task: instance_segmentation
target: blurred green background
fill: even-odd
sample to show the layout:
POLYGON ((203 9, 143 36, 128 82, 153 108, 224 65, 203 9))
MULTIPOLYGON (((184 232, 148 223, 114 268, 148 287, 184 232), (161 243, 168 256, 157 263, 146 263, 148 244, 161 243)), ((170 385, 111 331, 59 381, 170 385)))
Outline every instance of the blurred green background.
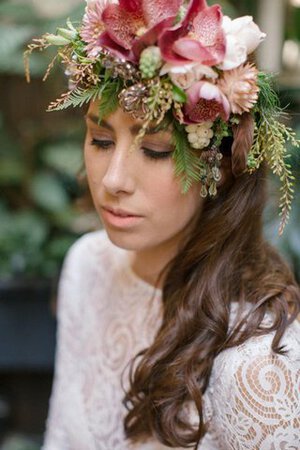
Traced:
MULTIPOLYGON (((29 281, 46 280, 55 285, 65 253, 72 243, 82 234, 100 227, 97 216, 89 203, 84 201, 88 189, 77 180, 84 174, 82 150, 85 129, 82 109, 50 113, 45 111, 49 103, 67 89, 67 80, 62 69, 59 65, 51 74, 46 83, 41 80, 51 59, 51 52, 34 53, 31 58, 31 83, 27 84, 24 75, 23 52, 32 37, 38 37, 46 31, 55 33, 57 26, 64 26, 66 17, 76 22, 82 17, 85 5, 84 0, 49 0, 45 2, 38 0, 5 0, 0 2, 0 248, 0 285, 15 284, 21 280, 29 281)), ((262 68, 276 73, 277 86, 282 102, 291 116, 291 125, 295 127, 300 138, 300 0, 226 0, 218 2, 224 7, 224 12, 232 17, 252 15, 269 37, 258 56, 262 68)), ((267 238, 273 242, 290 263, 299 282, 300 280, 300 149, 290 149, 291 161, 296 178, 295 197, 290 221, 282 237, 278 236, 279 219, 278 214, 278 180, 270 178, 270 200, 265 217, 265 230, 267 238)), ((23 436, 15 435, 3 440, 1 450, 33 450, 40 447, 38 442, 23 436)), ((41 426, 29 425, 26 430, 42 432, 41 426)), ((1 418, 2 407, 0 390, 0 433, 2 433, 1 418)), ((51 382, 50 378, 46 395, 50 394, 51 382)), ((46 402, 43 407, 45 417, 48 406, 46 402)), ((26 427, 10 426, 24 431, 26 427)))

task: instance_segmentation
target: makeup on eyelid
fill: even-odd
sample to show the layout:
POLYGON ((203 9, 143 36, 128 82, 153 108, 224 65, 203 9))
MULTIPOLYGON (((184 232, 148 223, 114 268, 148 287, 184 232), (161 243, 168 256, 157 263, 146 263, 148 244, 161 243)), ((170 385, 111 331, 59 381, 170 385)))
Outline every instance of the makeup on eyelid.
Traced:
MULTIPOLYGON (((166 143, 166 144, 162 146, 162 143, 158 144, 153 142, 151 143, 144 142, 140 145, 140 149, 142 149, 147 153, 155 153, 163 155, 167 155, 172 153, 173 151, 173 147, 166 143)), ((112 146, 114 145, 114 141, 112 137, 107 137, 102 135, 101 137, 94 137, 90 140, 90 144, 103 149, 103 150, 107 150, 112 146)))

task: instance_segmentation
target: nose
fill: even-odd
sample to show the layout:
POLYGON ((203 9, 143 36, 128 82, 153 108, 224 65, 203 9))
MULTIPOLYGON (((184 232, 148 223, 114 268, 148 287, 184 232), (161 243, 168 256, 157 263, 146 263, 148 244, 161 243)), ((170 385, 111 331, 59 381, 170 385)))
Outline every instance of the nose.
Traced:
POLYGON ((133 152, 129 151, 129 147, 126 145, 116 145, 115 149, 111 152, 111 156, 108 162, 105 174, 102 180, 103 185, 107 192, 113 195, 115 195, 121 192, 132 193, 134 190, 135 181, 134 183, 134 174, 135 170, 134 165, 134 155, 135 149, 133 152))

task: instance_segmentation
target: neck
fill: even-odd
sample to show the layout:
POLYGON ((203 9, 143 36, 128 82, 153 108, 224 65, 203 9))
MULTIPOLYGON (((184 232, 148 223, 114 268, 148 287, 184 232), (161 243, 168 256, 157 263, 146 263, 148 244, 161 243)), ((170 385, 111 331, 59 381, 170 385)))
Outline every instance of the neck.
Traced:
POLYGON ((166 273, 165 273, 158 279, 161 273, 167 264, 176 254, 178 250, 178 246, 176 243, 169 241, 155 247, 145 249, 138 251, 129 251, 129 259, 131 267, 138 277, 157 288, 162 289, 166 273))
POLYGON ((170 239, 159 244, 157 246, 135 251, 128 251, 129 255, 129 262, 133 271, 135 272, 138 277, 157 288, 162 289, 165 281, 166 271, 160 276, 163 270, 166 266, 177 254, 181 245, 189 235, 190 231, 193 227, 197 217, 195 216, 184 230, 182 230, 177 234, 170 238, 170 239))

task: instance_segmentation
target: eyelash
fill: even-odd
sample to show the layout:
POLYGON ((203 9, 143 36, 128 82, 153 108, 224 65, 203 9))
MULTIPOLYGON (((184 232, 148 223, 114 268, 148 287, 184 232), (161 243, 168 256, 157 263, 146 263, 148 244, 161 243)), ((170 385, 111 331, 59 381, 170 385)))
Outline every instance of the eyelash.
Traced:
MULTIPOLYGON (((159 152, 155 151, 145 148, 143 148, 143 153, 144 151, 145 156, 153 160, 162 159, 166 159, 170 157, 172 153, 171 151, 159 152)), ((106 140, 100 140, 92 139, 92 140, 89 145, 93 145, 103 150, 108 150, 109 148, 112 143, 112 141, 106 140)))

